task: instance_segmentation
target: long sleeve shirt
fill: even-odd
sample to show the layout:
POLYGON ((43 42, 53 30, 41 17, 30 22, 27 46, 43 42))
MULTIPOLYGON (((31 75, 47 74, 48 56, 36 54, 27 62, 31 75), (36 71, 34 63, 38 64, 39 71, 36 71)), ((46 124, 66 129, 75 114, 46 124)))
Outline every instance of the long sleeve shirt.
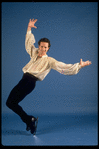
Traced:
POLYGON ((42 81, 50 71, 52 69, 53 69, 57 71, 62 74, 67 75, 73 75, 78 73, 81 68, 81 65, 79 63, 71 64, 66 64, 62 62, 58 61, 57 60, 53 58, 48 56, 49 55, 45 55, 40 58, 36 58, 38 57, 38 52, 39 48, 35 48, 34 44, 35 42, 35 38, 33 34, 31 33, 31 29, 30 31, 27 31, 26 36, 25 43, 25 47, 27 52, 30 56, 30 61, 24 66, 22 70, 23 70, 24 73, 28 73, 27 72, 38 78, 41 82, 42 81))

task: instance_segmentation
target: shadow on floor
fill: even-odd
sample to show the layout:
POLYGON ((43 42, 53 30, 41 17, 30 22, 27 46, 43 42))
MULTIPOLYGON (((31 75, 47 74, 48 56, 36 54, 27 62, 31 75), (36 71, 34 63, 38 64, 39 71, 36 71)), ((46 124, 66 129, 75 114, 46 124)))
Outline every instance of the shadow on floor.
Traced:
POLYGON ((19 130, 10 129, 8 130, 4 130, 2 131, 2 135, 23 135, 30 136, 32 134, 28 134, 28 132, 27 131, 23 131, 19 130))
MULTIPOLYGON (((49 133, 62 131, 77 128, 75 127, 87 126, 88 128, 89 124, 92 125, 97 122, 97 115, 67 115, 62 114, 54 115, 56 114, 52 115, 47 115, 48 114, 44 115, 39 115, 38 127, 37 128, 37 133, 36 135, 48 134, 49 133)), ((3 135, 21 135, 30 136, 31 134, 32 133, 28 132, 24 129, 24 132, 22 127, 22 130, 15 130, 15 128, 13 129, 7 129, 7 126, 5 130, 3 127, 2 134, 3 135)), ((5 122, 9 120, 6 118, 8 120, 5 120, 5 116, 4 118, 5 122)), ((13 119, 12 116, 11 119, 13 119)))

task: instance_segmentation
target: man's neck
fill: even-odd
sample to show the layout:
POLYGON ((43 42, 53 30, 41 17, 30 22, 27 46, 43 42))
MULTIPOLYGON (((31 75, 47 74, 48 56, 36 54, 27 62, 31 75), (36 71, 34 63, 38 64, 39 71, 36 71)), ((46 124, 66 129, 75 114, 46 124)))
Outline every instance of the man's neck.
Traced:
POLYGON ((46 56, 46 54, 39 54, 38 52, 38 57, 41 58, 42 56, 46 56))

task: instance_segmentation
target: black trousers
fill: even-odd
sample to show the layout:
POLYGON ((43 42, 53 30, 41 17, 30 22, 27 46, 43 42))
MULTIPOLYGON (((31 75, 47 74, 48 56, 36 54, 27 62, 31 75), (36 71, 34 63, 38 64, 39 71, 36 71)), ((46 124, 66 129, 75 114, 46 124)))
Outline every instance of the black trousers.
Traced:
POLYGON ((28 73, 24 73, 22 78, 19 82, 12 90, 10 93, 6 102, 7 107, 8 107, 14 111, 15 113, 19 115, 23 122, 25 122, 27 125, 30 121, 30 116, 26 114, 26 113, 18 103, 24 99, 30 92, 32 92, 35 87, 36 83, 36 82, 38 79, 32 75, 28 73))

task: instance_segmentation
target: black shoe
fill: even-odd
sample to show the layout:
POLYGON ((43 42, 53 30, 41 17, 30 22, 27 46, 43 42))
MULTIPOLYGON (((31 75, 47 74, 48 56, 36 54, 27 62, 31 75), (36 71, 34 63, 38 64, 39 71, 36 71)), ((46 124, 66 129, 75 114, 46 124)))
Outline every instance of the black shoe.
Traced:
POLYGON ((26 130, 29 131, 30 130, 30 126, 32 121, 36 120, 36 118, 32 116, 28 116, 27 122, 26 125, 26 130))
POLYGON ((37 119, 35 117, 31 117, 31 120, 29 124, 27 124, 26 130, 29 131, 30 129, 31 134, 34 134, 35 136, 36 132, 38 120, 38 116, 37 119))

